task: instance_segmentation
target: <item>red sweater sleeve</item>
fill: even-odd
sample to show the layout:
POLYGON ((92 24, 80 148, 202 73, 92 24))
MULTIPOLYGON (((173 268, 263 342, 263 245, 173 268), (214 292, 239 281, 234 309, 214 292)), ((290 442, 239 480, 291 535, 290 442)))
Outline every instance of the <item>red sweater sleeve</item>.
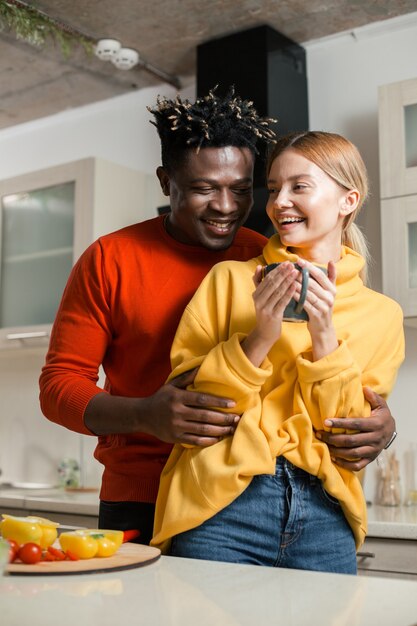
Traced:
POLYGON ((100 242, 96 241, 84 253, 74 267, 67 283, 52 331, 49 349, 40 378, 40 397, 41 409, 47 418, 74 431, 85 434, 93 434, 84 426, 83 417, 87 405, 91 398, 104 390, 97 386, 99 367, 112 336, 111 317, 108 302, 108 291, 103 270, 103 256, 100 242))

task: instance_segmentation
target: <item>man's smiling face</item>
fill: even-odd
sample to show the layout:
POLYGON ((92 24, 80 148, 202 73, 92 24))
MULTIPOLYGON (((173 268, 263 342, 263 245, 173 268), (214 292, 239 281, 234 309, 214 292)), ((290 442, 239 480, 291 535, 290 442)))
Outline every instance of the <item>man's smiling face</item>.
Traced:
POLYGON ((246 220, 253 203, 253 178, 254 156, 248 148, 228 146, 219 148, 210 147, 201 149, 198 154, 195 150, 189 149, 187 156, 175 171, 169 173, 163 168, 158 168, 157 172, 164 194, 170 196, 171 212, 167 220, 166 227, 170 235, 180 242, 191 245, 199 245, 212 250, 222 250, 230 247, 239 228, 246 220))

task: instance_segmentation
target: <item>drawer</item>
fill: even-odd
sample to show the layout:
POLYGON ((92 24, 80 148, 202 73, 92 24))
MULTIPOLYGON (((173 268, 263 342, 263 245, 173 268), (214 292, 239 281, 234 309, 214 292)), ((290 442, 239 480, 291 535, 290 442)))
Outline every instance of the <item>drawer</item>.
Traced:
POLYGON ((386 572, 401 573, 415 575, 417 580, 417 541, 408 540, 376 538, 368 537, 362 547, 358 552, 357 557, 358 569, 363 570, 379 572, 386 572))

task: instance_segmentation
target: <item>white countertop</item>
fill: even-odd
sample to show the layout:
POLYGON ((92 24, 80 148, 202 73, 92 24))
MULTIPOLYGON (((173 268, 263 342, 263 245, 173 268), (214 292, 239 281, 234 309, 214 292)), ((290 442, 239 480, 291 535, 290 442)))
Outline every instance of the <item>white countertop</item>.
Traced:
POLYGON ((0 581, 1 623, 7 626, 70 626, 76 625, 113 626, 117 624, 137 624, 149 626, 263 626, 268 624, 282 626, 380 626, 411 626, 417 622, 416 583, 411 581, 330 574, 193 560, 162 556, 158 561, 136 569, 97 574, 38 576, 4 576, 0 581))
MULTIPOLYGON (((370 537, 400 539, 417 540, 417 505, 409 506, 391 507, 376 505, 372 505, 368 507, 368 531, 367 535, 370 537)), ((416 616, 416 624, 417 622, 417 614, 416 616)))
POLYGON ((35 509, 40 511, 62 513, 67 513, 83 515, 93 515, 98 516, 99 504, 99 490, 91 491, 73 491, 62 488, 40 489, 25 490, 8 488, 4 489, 0 489, 0 514, 3 508, 21 508, 26 510, 35 509))
MULTIPOLYGON (((3 508, 20 508, 28 510, 48 511, 58 513, 66 513, 98 516, 99 500, 99 490, 91 492, 69 491, 62 489, 23 490, 6 488, 0 491, 0 515, 3 508)), ((371 504, 368 508, 368 536, 373 537, 403 539, 417 540, 417 506, 388 507, 371 504)))

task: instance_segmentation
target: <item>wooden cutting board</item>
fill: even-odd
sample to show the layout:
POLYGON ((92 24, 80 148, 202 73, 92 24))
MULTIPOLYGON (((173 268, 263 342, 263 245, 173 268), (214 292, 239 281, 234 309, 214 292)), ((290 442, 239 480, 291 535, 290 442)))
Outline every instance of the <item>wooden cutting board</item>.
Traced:
POLYGON ((130 569, 136 568, 153 562, 160 558, 161 553, 159 549, 154 547, 131 543, 126 543, 122 545, 114 556, 99 558, 85 559, 77 561, 56 561, 50 562, 46 561, 31 565, 20 563, 12 563, 7 566, 6 573, 13 575, 50 575, 87 574, 130 569))

